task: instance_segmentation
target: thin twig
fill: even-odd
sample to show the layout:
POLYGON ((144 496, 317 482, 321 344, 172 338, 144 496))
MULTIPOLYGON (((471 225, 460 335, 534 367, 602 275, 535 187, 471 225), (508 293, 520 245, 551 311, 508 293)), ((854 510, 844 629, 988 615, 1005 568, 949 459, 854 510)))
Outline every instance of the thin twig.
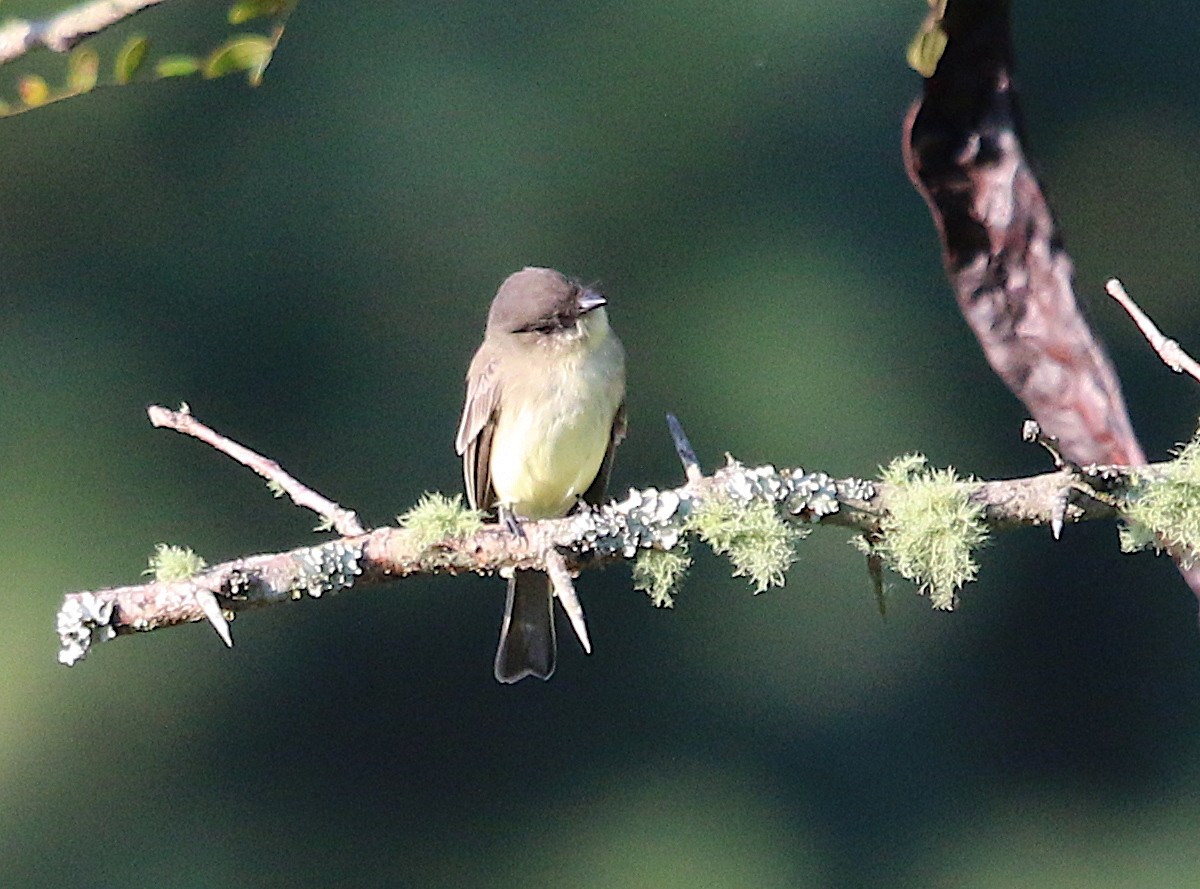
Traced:
POLYGON ((1132 299, 1118 279, 1112 278, 1106 284, 1106 292, 1125 309, 1161 360, 1172 370, 1177 373, 1186 372, 1200 382, 1200 366, 1180 345, 1176 340, 1166 337, 1132 299))
POLYGON ((1062 454, 1059 448, 1058 440, 1053 436, 1045 434, 1037 420, 1027 419, 1022 426, 1022 440, 1029 443, 1036 443, 1045 449, 1050 455, 1056 468, 1061 468, 1072 465, 1062 454))
POLYGON ((355 536, 365 532, 354 511, 345 509, 293 478, 275 462, 218 433, 195 418, 186 407, 176 412, 159 405, 153 405, 146 410, 152 426, 170 429, 197 438, 250 469, 287 494, 296 505, 310 510, 321 516, 326 524, 343 536, 355 536))

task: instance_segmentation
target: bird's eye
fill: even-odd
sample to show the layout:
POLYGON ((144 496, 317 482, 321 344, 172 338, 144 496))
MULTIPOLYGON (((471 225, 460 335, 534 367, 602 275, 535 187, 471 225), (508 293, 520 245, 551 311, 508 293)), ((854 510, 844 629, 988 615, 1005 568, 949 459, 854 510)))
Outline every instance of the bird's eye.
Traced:
POLYGON ((578 320, 576 316, 568 314, 557 314, 538 319, 516 330, 517 333, 532 333, 551 334, 568 329, 576 325, 578 320))

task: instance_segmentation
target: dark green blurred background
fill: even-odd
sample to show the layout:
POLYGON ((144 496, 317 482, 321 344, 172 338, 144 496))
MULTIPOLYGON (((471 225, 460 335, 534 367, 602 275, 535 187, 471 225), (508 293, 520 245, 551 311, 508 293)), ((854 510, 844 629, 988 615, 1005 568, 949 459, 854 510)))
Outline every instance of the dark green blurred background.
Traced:
MULTIPOLYGON (((261 90, 232 79, 109 90, 0 123, 0 601, 10 621, 0 651, 0 885, 78 887, 372 886, 483 887, 1192 887, 1200 870, 1200 640, 1192 596, 1162 559, 1117 556, 1112 527, 1072 528, 1058 545, 1034 530, 996 540, 958 614, 937 614, 899 582, 886 621, 877 614, 862 561, 836 530, 813 535, 784 588, 758 597, 703 554, 674 611, 655 611, 621 566, 580 580, 596 654, 565 639, 553 682, 501 688, 490 675, 504 587, 497 579, 423 579, 244 616, 231 653, 200 625, 116 641, 70 671, 55 663, 54 615, 64 591, 135 582, 156 541, 190 544, 212 561, 309 542, 314 517, 268 496, 259 480, 198 443, 147 426, 145 405, 179 402, 378 525, 428 491, 460 489, 452 443, 466 369, 496 283, 524 263, 547 264, 602 284, 629 354, 631 439, 620 450, 613 486, 672 484, 681 476, 662 417, 677 412, 710 467, 728 450, 743 459, 861 474, 909 449, 989 478, 1044 470, 1044 455, 1017 442, 1023 412, 987 369, 943 279, 931 221, 899 164, 900 118, 919 86, 902 53, 926 6, 909 2, 326 3, 302 1, 261 90)), ((1079 291, 1121 371, 1137 428, 1155 458, 1191 433, 1200 404, 1195 385, 1168 374, 1101 290, 1116 273, 1167 331, 1200 350, 1200 154, 1195 52, 1200 20, 1189 3, 1017 2, 1018 75, 1033 149, 1077 264, 1079 291)), ((136 23, 150 35, 186 32, 162 9, 136 23)), ((219 16, 224 5, 192 2, 190 15, 219 16)), ((53 5, 7 2, 2 15, 53 5)))

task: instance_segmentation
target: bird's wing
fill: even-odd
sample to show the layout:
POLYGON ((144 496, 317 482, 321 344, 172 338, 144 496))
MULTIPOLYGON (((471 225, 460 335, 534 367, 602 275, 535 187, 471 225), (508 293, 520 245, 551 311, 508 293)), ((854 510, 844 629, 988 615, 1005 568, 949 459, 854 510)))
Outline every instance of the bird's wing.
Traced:
POLYGON ((497 380, 495 360, 486 361, 477 367, 479 355, 469 370, 466 400, 455 443, 456 452, 462 456, 465 486, 468 500, 471 508, 483 510, 491 507, 494 495, 491 490, 490 469, 490 453, 495 424, 495 414, 499 404, 500 390, 497 380))

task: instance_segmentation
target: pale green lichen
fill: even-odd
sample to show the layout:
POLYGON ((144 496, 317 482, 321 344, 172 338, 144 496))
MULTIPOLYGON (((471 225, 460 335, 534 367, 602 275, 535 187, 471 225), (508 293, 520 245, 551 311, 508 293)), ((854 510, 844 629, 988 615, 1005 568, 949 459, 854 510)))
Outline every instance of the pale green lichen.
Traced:
POLYGON ((1200 433, 1186 445, 1176 451, 1176 458, 1154 477, 1137 478, 1138 484, 1129 496, 1123 513, 1129 525, 1123 531, 1121 539, 1123 550, 1151 547, 1158 551, 1169 547, 1185 567, 1191 567, 1200 556, 1200 433))
POLYGON ((207 567, 207 562, 190 548, 159 543, 148 561, 148 568, 142 573, 153 577, 156 582, 172 582, 184 580, 194 576, 207 567))
POLYGON ((929 596, 935 609, 950 610, 956 606, 958 590, 977 575, 978 567, 973 552, 986 542, 988 532, 983 516, 983 507, 969 499, 969 489, 951 468, 940 470, 929 469, 923 455, 913 454, 896 458, 882 471, 881 478, 888 487, 888 515, 881 521, 881 537, 867 548, 881 557, 889 568, 918 585, 921 593, 929 596))
POLYGON ((796 545, 809 531, 787 524, 778 517, 772 504, 759 500, 742 501, 727 497, 711 497, 695 505, 687 523, 688 530, 693 531, 719 555, 726 555, 735 567, 734 576, 747 576, 758 594, 773 586, 783 586, 787 571, 797 558, 796 545))
POLYGON ((1124 522, 1118 526, 1118 537, 1119 547, 1122 553, 1130 554, 1157 547, 1158 541, 1153 531, 1141 523, 1134 522, 1126 516, 1124 522))
POLYGON ((633 568, 633 587, 646 593, 656 607, 668 608, 673 607, 674 599, 692 562, 685 540, 671 550, 642 550, 638 555, 633 568))
POLYGON ((467 536, 476 532, 483 525, 482 514, 463 505, 461 495, 448 496, 437 493, 424 493, 414 507, 396 518, 399 526, 409 531, 413 536, 415 545, 422 549, 443 539, 467 536))

